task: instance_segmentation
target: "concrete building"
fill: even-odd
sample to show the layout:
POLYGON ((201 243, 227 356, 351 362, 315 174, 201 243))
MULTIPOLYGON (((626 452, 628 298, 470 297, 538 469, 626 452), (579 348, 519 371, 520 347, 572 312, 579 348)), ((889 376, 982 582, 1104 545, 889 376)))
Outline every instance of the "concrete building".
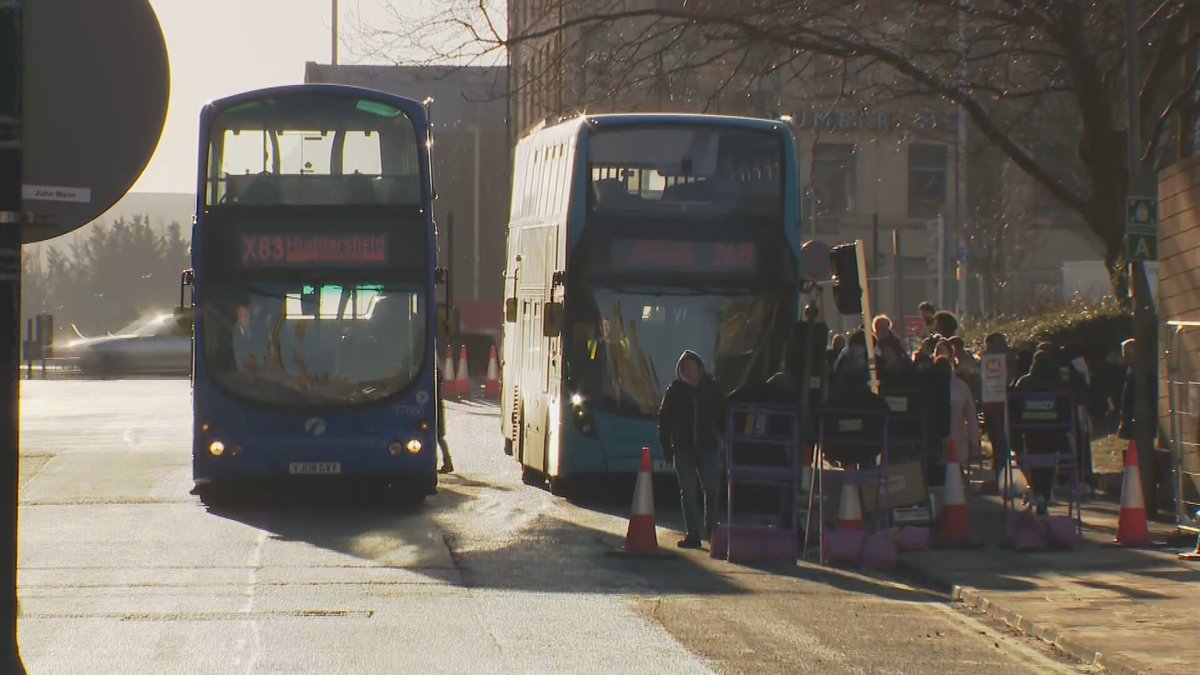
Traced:
POLYGON ((463 331, 474 332, 499 326, 505 235, 509 212, 511 165, 507 123, 507 69, 503 67, 477 67, 326 65, 308 62, 305 71, 305 82, 337 83, 361 86, 420 100, 433 97, 431 108, 434 128, 434 179, 438 197, 433 210, 439 230, 440 264, 450 269, 455 301, 463 313, 463 331))
MULTIPOLYGON (((832 244, 860 238, 878 253, 871 268, 876 309, 896 315, 914 314, 916 303, 926 298, 960 310, 1023 311, 1044 298, 1061 304, 1063 262, 1103 259, 1103 250, 1073 214, 1041 195, 1033 183, 959 124, 957 110, 935 99, 912 99, 877 108, 845 96, 847 77, 861 85, 893 76, 890 71, 865 69, 847 73, 836 61, 814 57, 793 73, 782 67, 763 77, 753 63, 772 59, 772 53, 749 44, 739 55, 701 58, 711 47, 694 32, 680 35, 648 30, 636 21, 588 24, 515 45, 510 52, 509 84, 513 139, 540 123, 583 112, 642 111, 704 112, 765 117, 790 116, 797 135, 805 209, 803 227, 814 237, 832 244), (637 53, 620 36, 651 36, 637 53), (893 261, 893 229, 898 233, 899 257, 893 261)), ((517 35, 548 28, 594 9, 580 0, 509 0, 509 35, 517 35)))

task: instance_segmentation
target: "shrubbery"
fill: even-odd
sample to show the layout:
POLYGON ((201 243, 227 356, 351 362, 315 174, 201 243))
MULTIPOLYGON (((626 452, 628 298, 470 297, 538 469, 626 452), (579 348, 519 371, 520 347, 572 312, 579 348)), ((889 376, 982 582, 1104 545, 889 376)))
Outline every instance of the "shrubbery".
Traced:
POLYGON ((1084 347, 1089 364, 1094 367, 1108 358, 1111 353, 1119 350, 1120 342, 1133 336, 1132 311, 1113 300, 1109 299, 1094 306, 1075 306, 1024 318, 1002 317, 980 321, 968 321, 961 332, 965 341, 975 350, 982 351, 984 339, 988 333, 998 332, 1006 335, 1011 349, 1016 352, 1034 349, 1039 342, 1048 341, 1060 346, 1076 340, 1084 347))

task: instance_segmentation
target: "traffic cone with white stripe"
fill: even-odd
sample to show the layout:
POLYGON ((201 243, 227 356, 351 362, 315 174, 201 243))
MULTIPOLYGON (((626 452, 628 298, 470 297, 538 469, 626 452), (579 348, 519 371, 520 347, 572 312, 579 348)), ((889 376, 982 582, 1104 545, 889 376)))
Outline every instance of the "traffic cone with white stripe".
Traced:
POLYGON ((456 395, 460 398, 469 398, 471 391, 468 374, 468 368, 467 345, 462 345, 460 351, 457 373, 457 379, 455 387, 456 395))
POLYGON ((658 552, 652 481, 652 466, 649 446, 643 446, 640 467, 635 488, 632 507, 623 552, 633 554, 654 554, 658 552))
POLYGON ((491 399, 499 399, 501 387, 500 385, 496 345, 492 345, 490 351, 489 359, 486 377, 484 384, 484 397, 491 399))
POLYGON ((838 530, 863 530, 863 525, 861 502, 858 486, 852 482, 848 481, 842 486, 837 526, 838 530))
POLYGON ((973 544, 973 539, 957 447, 952 439, 949 443, 949 454, 944 485, 944 499, 939 519, 939 540, 944 543, 958 545, 973 544))
POLYGON ((1147 546, 1151 544, 1138 461, 1138 451, 1136 441, 1130 440, 1127 452, 1123 478, 1121 507, 1119 515, 1116 543, 1122 546, 1147 546))
POLYGON ((446 345, 446 354, 441 371, 442 383, 442 397, 449 398, 457 397, 455 370, 452 345, 446 345))

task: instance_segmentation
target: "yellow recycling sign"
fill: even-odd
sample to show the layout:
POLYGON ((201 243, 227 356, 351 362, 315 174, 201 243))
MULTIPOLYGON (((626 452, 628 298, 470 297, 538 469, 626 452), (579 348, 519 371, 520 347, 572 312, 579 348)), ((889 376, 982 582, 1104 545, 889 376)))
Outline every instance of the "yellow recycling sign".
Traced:
POLYGON ((1158 260, 1158 225, 1157 200, 1152 197, 1127 197, 1126 227, 1126 255, 1129 260, 1158 260))

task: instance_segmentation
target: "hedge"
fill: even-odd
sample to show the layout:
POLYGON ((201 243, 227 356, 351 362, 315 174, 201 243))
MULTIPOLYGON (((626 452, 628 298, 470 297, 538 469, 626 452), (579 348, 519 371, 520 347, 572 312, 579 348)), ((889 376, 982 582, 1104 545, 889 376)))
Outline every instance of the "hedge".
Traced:
POLYGON ((1111 299, 1094 306, 1076 306, 1028 317, 1000 317, 978 321, 967 321, 960 332, 966 343, 975 351, 982 351, 985 336, 996 331, 1006 335, 1010 349, 1017 353, 1034 349, 1039 342, 1048 341, 1059 346, 1075 341, 1079 342, 1084 348, 1089 365, 1103 363, 1112 352, 1119 350, 1120 343, 1133 335, 1132 311, 1111 299))

